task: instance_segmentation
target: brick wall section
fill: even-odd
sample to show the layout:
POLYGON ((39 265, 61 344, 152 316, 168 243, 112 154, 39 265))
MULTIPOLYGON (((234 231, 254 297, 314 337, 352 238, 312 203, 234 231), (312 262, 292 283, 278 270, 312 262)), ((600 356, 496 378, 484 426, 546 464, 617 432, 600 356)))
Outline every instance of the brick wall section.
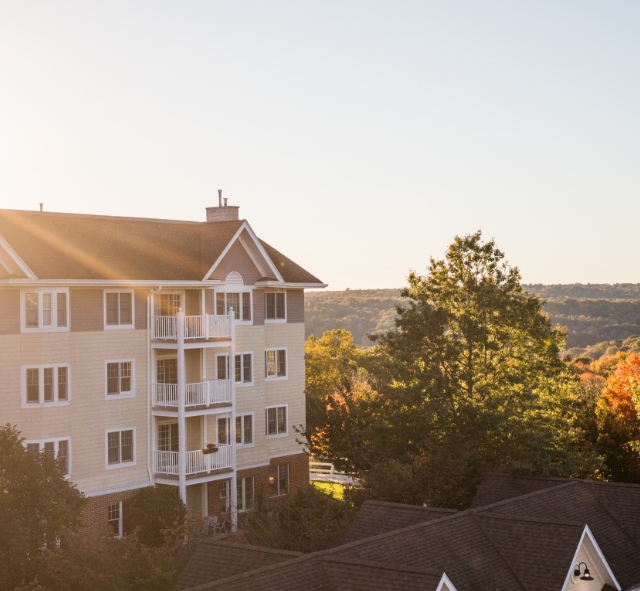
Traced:
MULTIPOLYGON (((307 453, 299 453, 293 455, 276 458, 270 460, 270 465, 289 464, 289 480, 290 494, 301 488, 306 488, 309 484, 309 458, 307 453)), ((237 473, 238 479, 254 476, 254 490, 256 502, 264 501, 268 501, 268 486, 269 466, 262 466, 243 470, 239 469, 237 473)), ((221 481, 209 482, 208 489, 208 503, 209 515, 216 515, 222 511, 220 497, 221 481)))
POLYGON ((286 295, 287 305, 287 322, 292 323, 304 323, 304 290, 288 290, 286 295))
POLYGON ((212 275, 210 279, 216 279, 225 280, 229 273, 235 271, 239 273, 242 277, 245 285, 252 285, 263 276, 256 267, 240 242, 237 240, 229 250, 212 275))
POLYGON ((15 289, 8 290, 0 290, 0 335, 20 334, 20 291, 15 289))
POLYGON ((147 298, 149 294, 149 290, 138 289, 140 290, 134 290, 135 306, 135 329, 147 329, 147 298))
POLYGON ((93 534, 106 535, 109 533, 108 520, 108 510, 109 504, 119 501, 125 501, 134 498, 140 489, 135 489, 127 491, 92 497, 89 497, 83 515, 83 524, 86 529, 93 534))
POLYGON ((70 330, 73 332, 81 332, 104 331, 104 318, 103 289, 72 289, 70 291, 70 330))

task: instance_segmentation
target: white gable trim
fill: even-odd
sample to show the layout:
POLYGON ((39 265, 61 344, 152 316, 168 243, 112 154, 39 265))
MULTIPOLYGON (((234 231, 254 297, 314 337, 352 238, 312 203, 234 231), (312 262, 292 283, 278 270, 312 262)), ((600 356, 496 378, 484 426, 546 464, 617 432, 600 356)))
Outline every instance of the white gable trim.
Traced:
POLYGON ((570 588, 569 585, 574 570, 578 561, 578 555, 582 547, 589 557, 596 572, 607 584, 613 584, 618 591, 621 591, 621 587, 610 568, 589 527, 586 524, 584 529, 574 555, 562 589, 562 591, 566 591, 570 588), (598 560, 595 560, 585 543, 585 538, 588 539, 596 553, 598 560), (605 572, 601 572, 599 566, 604 568, 605 572), (598 566, 598 561, 601 564, 598 566))
MULTIPOLYGON (((4 266, 8 263, 11 267, 11 262, 19 269, 30 279, 37 279, 36 275, 35 275, 5 239, 0 234, 0 246, 6 253, 7 257, 2 257, 3 253, 0 251, 0 263, 4 266)), ((6 269, 9 271, 16 270, 14 269, 6 269)))
MULTIPOLYGON (((256 247, 279 282, 284 282, 283 278, 253 231, 245 219, 237 231, 213 265, 205 275, 203 280, 208 280, 217 267, 227 254, 232 246, 240 237, 242 233, 246 230, 256 247)), ((256 262, 250 252, 245 248, 246 252, 259 269, 260 266, 256 262)))
POLYGON ((436 590, 437 591, 457 591, 456 587, 453 584, 446 574, 447 573, 443 573, 442 577, 436 590))

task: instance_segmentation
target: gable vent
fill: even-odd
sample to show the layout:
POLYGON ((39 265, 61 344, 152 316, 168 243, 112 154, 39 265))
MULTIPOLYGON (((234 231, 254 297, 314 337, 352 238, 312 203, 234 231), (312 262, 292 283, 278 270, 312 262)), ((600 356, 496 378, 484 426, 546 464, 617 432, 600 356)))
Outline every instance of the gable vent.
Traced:
POLYGON ((230 285, 244 285, 243 279, 241 275, 237 272, 232 272, 227 275, 227 276, 225 280, 225 284, 230 285))

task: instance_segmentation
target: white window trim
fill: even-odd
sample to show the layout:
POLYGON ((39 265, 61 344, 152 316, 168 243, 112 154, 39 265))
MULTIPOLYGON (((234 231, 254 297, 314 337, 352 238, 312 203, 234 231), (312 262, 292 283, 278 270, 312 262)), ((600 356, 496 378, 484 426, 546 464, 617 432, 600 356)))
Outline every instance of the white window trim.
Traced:
POLYGON ((69 406, 71 401, 71 371, 69 362, 60 364, 49 364, 25 365, 21 367, 21 407, 27 409, 58 407, 69 406), (39 389, 40 401, 37 403, 31 403, 27 402, 27 369, 39 369, 39 389), (44 368, 54 368, 54 402, 44 402, 44 368), (67 367, 67 401, 58 401, 58 367, 67 367))
POLYGON ((135 295, 134 290, 127 290, 105 289, 103 292, 103 312, 104 330, 118 330, 135 329, 135 295), (127 293, 131 294, 132 308, 132 324, 119 324, 115 325, 107 324, 107 293, 127 293))
POLYGON ((291 488, 291 471, 289 462, 286 462, 282 464, 277 464, 274 466, 268 466, 271 467, 276 467, 278 476, 276 480, 277 490, 276 494, 272 496, 270 494, 268 498, 277 498, 289 495, 291 488), (287 466, 287 492, 280 492, 280 468, 283 466, 287 466))
POLYGON ((118 533, 113 536, 119 539, 123 537, 123 501, 121 500, 119 501, 115 501, 109 504, 109 505, 117 503, 119 504, 119 510, 118 529, 118 533))
POLYGON ((68 479, 70 478, 72 471, 72 450, 71 437, 69 436, 67 437, 49 438, 39 439, 23 440, 23 444, 26 448, 27 444, 35 444, 40 444, 40 452, 44 447, 44 443, 54 442, 55 446, 55 454, 57 458, 59 448, 58 443, 61 441, 68 441, 68 473, 64 476, 68 479))
POLYGON ((136 426, 131 426, 129 427, 124 427, 106 430, 105 431, 105 469, 108 470, 119 469, 136 466, 137 456, 137 443, 136 426), (127 462, 122 462, 115 464, 109 464, 108 459, 108 434, 116 432, 121 432, 124 431, 133 431, 133 461, 127 462))
POLYGON ((111 360, 105 360, 104 369, 104 374, 105 378, 104 384, 105 400, 113 400, 130 398, 134 398, 136 395, 136 376, 135 359, 113 359, 111 360), (118 394, 108 394, 108 364, 113 363, 122 363, 127 362, 131 363, 131 390, 132 391, 118 394))
POLYGON ((267 439, 273 439, 286 437, 289 435, 288 426, 289 415, 288 410, 288 404, 281 404, 277 405, 272 405, 265 407, 265 435, 267 439), (286 414, 285 427, 286 431, 284 433, 270 434, 268 432, 268 410, 272 408, 280 408, 285 406, 286 410, 286 414))
MULTIPOLYGON (((265 381, 277 381, 288 380, 289 359, 287 347, 274 347, 270 348, 265 348, 265 381), (286 372, 284 376, 267 376, 266 359, 266 353, 269 351, 278 351, 283 349, 285 352, 285 368, 286 372)), ((276 354, 276 369, 277 367, 277 352, 276 354)))
MULTIPOLYGON (((236 285, 231 285, 215 288, 214 293, 214 299, 213 303, 214 309, 214 314, 217 314, 217 294, 220 293, 250 293, 250 298, 251 320, 234 320, 235 326, 242 325, 251 326, 254 324, 253 320, 254 316, 253 293, 253 287, 248 287, 238 284, 236 285)), ((240 312, 242 312, 242 302, 240 299, 240 312)), ((226 307, 226 294, 225 296, 225 309, 226 307)))
MULTIPOLYGON (((252 420, 252 443, 248 444, 244 443, 244 442, 239 444, 235 442, 235 447, 238 449, 246 449, 251 448, 255 446, 256 433, 255 424, 255 417, 254 412, 247 412, 243 413, 239 413, 235 415, 236 418, 240 417, 251 416, 252 420)), ((243 436, 242 437, 244 440, 244 429, 242 431, 243 436)), ((244 428, 244 421, 244 419, 242 422, 244 428)), ((236 431, 237 434, 237 428, 236 431)))
POLYGON ((222 414, 216 415, 215 426, 215 445, 233 445, 234 443, 231 437, 231 421, 232 417, 230 413, 222 414), (227 435, 229 443, 220 443, 219 439, 220 433, 218 426, 218 420, 227 420, 227 435))
POLYGON ((70 312, 70 296, 68 288, 25 288, 21 290, 20 315, 21 333, 54 332, 69 332, 71 323, 70 312), (26 322, 26 293, 38 293, 38 327, 27 327, 26 322), (66 293, 66 301, 67 327, 57 327, 57 293, 66 293), (52 326, 43 326, 43 293, 48 293, 52 294, 52 306, 51 310, 52 320, 52 326))
POLYGON ((286 323, 288 314, 287 313, 287 292, 284 290, 268 290, 264 292, 264 322, 277 324, 278 323, 286 323), (285 298, 284 301, 284 309, 285 315, 283 319, 267 319, 267 310, 266 299, 268 293, 284 293, 285 298))
POLYGON ((255 509, 255 503, 256 505, 255 496, 255 476, 251 476, 247 477, 243 477, 238 480, 242 482, 242 509, 238 508, 238 513, 243 513, 251 511, 255 509), (246 483, 248 479, 252 479, 251 480, 253 491, 253 495, 252 493, 254 508, 248 509, 244 508, 246 504, 246 483))
MULTIPOLYGON (((233 354, 237 356, 247 355, 245 354, 251 355, 251 382, 246 382, 241 381, 235 383, 236 388, 251 387, 255 385, 255 356, 253 355, 253 351, 238 351, 233 354)), ((215 371, 216 379, 219 379, 217 374, 218 362, 218 358, 222 356, 229 358, 229 378, 233 377, 234 382, 235 380, 235 359, 231 362, 229 353, 221 353, 215 355, 215 371)))

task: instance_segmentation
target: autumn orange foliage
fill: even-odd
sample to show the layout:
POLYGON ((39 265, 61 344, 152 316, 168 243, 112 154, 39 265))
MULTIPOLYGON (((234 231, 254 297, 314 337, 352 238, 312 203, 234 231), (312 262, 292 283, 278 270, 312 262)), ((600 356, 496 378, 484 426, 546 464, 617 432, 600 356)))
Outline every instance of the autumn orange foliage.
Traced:
POLYGON ((605 383, 598 404, 597 412, 601 423, 607 422, 612 432, 634 431, 638 426, 638 408, 640 404, 640 354, 630 354, 620 360, 615 370, 609 377, 605 383))

